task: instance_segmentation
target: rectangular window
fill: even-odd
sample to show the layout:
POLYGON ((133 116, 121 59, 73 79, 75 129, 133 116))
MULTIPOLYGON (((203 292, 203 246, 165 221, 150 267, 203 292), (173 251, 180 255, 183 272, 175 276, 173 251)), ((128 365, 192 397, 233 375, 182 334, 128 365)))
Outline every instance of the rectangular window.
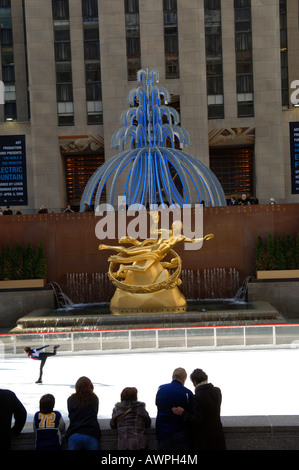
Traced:
POLYGON ((58 125, 74 125, 73 93, 71 58, 70 25, 69 22, 69 5, 68 0, 52 0, 53 25, 54 31, 54 47, 56 74, 57 105, 58 119, 58 125))
POLYGON ((253 196, 253 150, 250 146, 249 148, 234 148, 210 149, 210 169, 215 173, 221 184, 227 198, 232 196, 239 197, 244 193, 249 196, 253 196))
POLYGON ((177 3, 177 0, 163 0, 163 8, 164 30, 164 41, 165 63, 165 77, 169 79, 172 78, 179 78, 179 55, 178 32, 177 3))
POLYGON ((128 80, 136 80, 138 70, 142 69, 141 68, 141 59, 140 36, 139 13, 139 0, 124 0, 125 16, 126 42, 127 64, 127 74, 128 80))
POLYGON ((254 96, 253 75, 252 52, 252 38, 251 15, 251 0, 234 0, 235 28, 235 40, 236 62, 236 74, 237 96, 238 117, 249 117, 254 115, 254 96))
POLYGON ((77 155, 65 156, 66 189, 67 193, 67 199, 68 203, 74 206, 80 205, 81 197, 86 185, 93 174, 104 162, 104 157, 101 153, 101 155, 83 155, 85 156, 77 155))
POLYGON ((98 7, 97 0, 82 0, 83 35, 84 41, 84 52, 85 74, 86 100, 87 124, 103 124, 102 99, 101 68, 100 55, 99 29, 98 18, 98 7))
POLYGON ((223 70, 222 47, 221 18, 221 7, 220 0, 205 0, 204 4, 205 10, 205 33, 206 55, 207 94, 208 96, 208 119, 224 118, 224 105, 223 82, 223 70))

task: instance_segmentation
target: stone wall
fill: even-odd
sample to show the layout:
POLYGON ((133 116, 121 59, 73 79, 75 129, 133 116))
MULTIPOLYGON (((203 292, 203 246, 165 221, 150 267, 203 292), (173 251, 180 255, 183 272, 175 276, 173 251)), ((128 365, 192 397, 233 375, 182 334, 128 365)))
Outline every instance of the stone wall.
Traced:
MULTIPOLYGON (((299 450, 299 416, 246 416, 244 417, 223 417, 222 421, 224 429, 227 450, 299 450)), ((100 420, 100 425, 102 432, 101 449, 105 451, 110 451, 117 450, 117 431, 109 428, 109 420, 100 420)), ((27 423, 21 435, 13 439, 12 446, 12 450, 34 450, 34 435, 32 429, 32 424, 27 423)), ((155 451, 158 449, 155 433, 155 419, 152 419, 152 426, 148 431, 148 452, 155 451)))
MULTIPOLYGON (((205 208, 203 212, 203 234, 214 233, 214 238, 205 242, 200 250, 191 251, 184 249, 184 243, 177 244, 175 248, 183 261, 182 283, 181 288, 189 298, 209 298, 232 297, 247 276, 255 276, 255 256, 256 242, 259 235, 266 239, 269 233, 278 234, 283 237, 287 234, 296 237, 299 231, 298 204, 284 204, 282 205, 266 205, 205 208)), ((0 218, 0 250, 4 249, 6 242, 13 246, 18 242, 24 246, 30 241, 35 249, 42 240, 48 264, 47 282, 57 282, 65 294, 75 301, 71 296, 79 294, 87 301, 109 301, 114 291, 112 284, 106 278, 108 267, 109 250, 98 251, 99 244, 118 245, 117 216, 116 211, 116 234, 113 240, 100 240, 96 237, 95 230, 99 218, 92 213, 14 215, 0 218)))
POLYGON ((282 315, 288 318, 299 318, 299 305, 298 300, 299 284, 299 280, 285 280, 255 280, 248 283, 248 301, 255 301, 262 300, 270 302, 272 306, 276 308, 282 315))
POLYGON ((15 326, 17 320, 21 317, 37 309, 47 308, 51 309, 55 308, 55 299, 53 291, 48 289, 26 289, 22 290, 18 289, 19 290, 0 290, 0 328, 6 328, 15 326))

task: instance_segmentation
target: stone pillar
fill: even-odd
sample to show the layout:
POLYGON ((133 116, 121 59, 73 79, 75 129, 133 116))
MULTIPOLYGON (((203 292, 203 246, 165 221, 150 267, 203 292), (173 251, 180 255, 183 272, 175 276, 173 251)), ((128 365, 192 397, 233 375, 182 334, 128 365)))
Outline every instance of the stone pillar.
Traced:
POLYGON ((29 183, 30 206, 37 210, 41 204, 45 204, 49 211, 60 211, 65 202, 64 187, 62 180, 62 168, 57 135, 57 113, 56 84, 52 11, 51 2, 42 3, 38 0, 26 0, 26 22, 28 66, 30 89, 32 154, 31 161, 34 168, 33 181, 29 183))
POLYGON ((252 26, 253 50, 254 96, 254 108, 255 114, 254 121, 256 132, 255 155, 256 194, 261 203, 267 203, 270 197, 274 197, 277 202, 284 198, 285 192, 284 172, 282 126, 281 82, 280 65, 280 38, 279 5, 278 0, 265 0, 262 4, 258 2, 252 2, 252 26))

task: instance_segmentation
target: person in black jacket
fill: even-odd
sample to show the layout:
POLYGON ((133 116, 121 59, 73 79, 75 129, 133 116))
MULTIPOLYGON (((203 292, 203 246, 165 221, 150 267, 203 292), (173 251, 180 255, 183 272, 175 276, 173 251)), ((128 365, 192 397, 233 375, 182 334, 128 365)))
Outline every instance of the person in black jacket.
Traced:
POLYGON ((187 425, 189 429, 191 438, 191 449, 194 453, 204 450, 226 450, 226 445, 220 415, 220 410, 222 399, 221 391, 218 387, 214 387, 212 383, 208 383, 208 375, 201 369, 196 369, 191 373, 190 378, 195 388, 195 394, 192 401, 191 411, 185 410, 181 407, 175 407, 171 410, 177 415, 181 415, 184 421, 187 425))
POLYGON ((8 390, 0 389, 0 450, 9 450, 11 445, 11 435, 19 435, 21 432, 26 422, 27 412, 25 408, 21 402, 17 397, 14 392, 8 390), (14 424, 11 428, 12 417, 14 417, 14 424))
POLYGON ((97 418, 99 402, 97 395, 93 392, 94 388, 92 382, 88 377, 82 376, 77 381, 75 385, 75 393, 70 396, 67 401, 67 405, 69 416, 69 426, 67 430, 66 436, 68 443, 68 450, 99 450, 99 443, 101 435, 100 427, 97 418))

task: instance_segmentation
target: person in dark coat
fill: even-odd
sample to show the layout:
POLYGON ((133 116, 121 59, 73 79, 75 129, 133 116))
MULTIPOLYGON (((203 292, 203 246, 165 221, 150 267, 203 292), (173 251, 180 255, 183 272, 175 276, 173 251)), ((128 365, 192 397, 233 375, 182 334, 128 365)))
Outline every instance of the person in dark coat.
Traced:
POLYGON ((190 376, 191 381, 195 387, 195 394, 193 398, 191 410, 185 410, 181 407, 173 407, 174 414, 181 415, 188 427, 190 432, 191 444, 191 451, 196 453, 203 450, 226 450, 226 445, 220 415, 220 410, 222 399, 221 391, 218 387, 214 387, 212 383, 208 383, 208 375, 201 369, 195 369, 190 376))
POLYGON ((145 403, 141 402, 137 400, 137 389, 134 387, 126 387, 121 393, 121 402, 116 403, 112 413, 112 417, 110 421, 110 425, 112 429, 118 429, 118 450, 143 450, 147 448, 147 437, 145 429, 151 427, 151 419, 145 408, 145 403))
POLYGON ((0 389, 0 450, 9 450, 11 445, 11 435, 19 435, 21 432, 26 422, 27 412, 25 408, 21 402, 17 397, 14 392, 8 390, 0 389), (14 425, 11 427, 12 417, 14 417, 14 425))
POLYGON ((68 444, 68 450, 99 450, 99 444, 101 436, 101 429, 97 417, 99 405, 99 400, 97 396, 94 392, 94 388, 92 382, 88 377, 82 376, 77 381, 75 385, 75 393, 70 396, 67 401, 67 405, 69 416, 69 426, 67 430, 66 436, 68 444))
POLYGON ((173 373, 172 378, 172 382, 167 384, 161 385, 158 389, 156 396, 157 415, 156 420, 156 434, 159 446, 159 450, 168 451, 188 451, 190 447, 189 437, 186 428, 186 426, 181 416, 174 415, 171 408, 176 407, 181 407, 187 410, 189 409, 193 394, 189 389, 184 386, 187 376, 187 374, 184 368, 176 368, 173 373))

